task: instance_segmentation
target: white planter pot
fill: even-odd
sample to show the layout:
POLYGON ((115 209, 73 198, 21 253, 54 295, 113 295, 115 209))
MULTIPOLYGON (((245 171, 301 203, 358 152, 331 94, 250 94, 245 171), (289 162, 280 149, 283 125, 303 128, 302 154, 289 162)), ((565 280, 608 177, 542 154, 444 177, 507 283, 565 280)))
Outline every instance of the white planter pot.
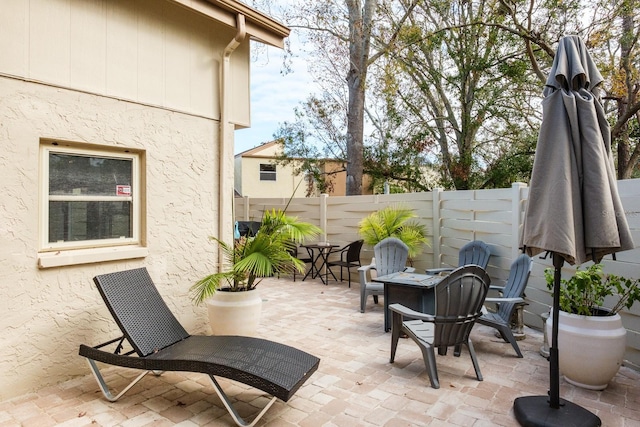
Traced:
POLYGON ((210 298, 206 301, 211 329, 213 335, 231 335, 254 336, 256 335, 261 315, 262 301, 258 289, 242 292, 232 292, 218 291, 210 298))
MULTIPOLYGON (((626 347, 626 331, 618 314, 611 316, 583 316, 559 311, 558 338, 559 370, 568 382, 577 386, 593 390, 603 390, 617 373, 621 365, 626 347)), ((553 322, 552 316, 546 321, 547 338, 550 345, 553 322)))

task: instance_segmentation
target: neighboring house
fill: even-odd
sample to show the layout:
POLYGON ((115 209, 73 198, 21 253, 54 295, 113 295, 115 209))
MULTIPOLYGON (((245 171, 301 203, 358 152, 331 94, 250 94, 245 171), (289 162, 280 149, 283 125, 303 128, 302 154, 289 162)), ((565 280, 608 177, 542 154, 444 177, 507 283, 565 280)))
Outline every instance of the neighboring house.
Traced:
POLYGON ((119 334, 91 279, 97 274, 146 266, 169 305, 190 332, 206 331, 206 309, 192 305, 187 291, 194 281, 218 267, 219 255, 208 236, 232 240, 233 148, 234 129, 250 126, 249 89, 250 39, 281 47, 289 28, 235 0, 4 0, 0 17, 0 171, 5 183, 0 209, 1 302, 0 401, 75 376, 89 374, 86 364, 77 354, 79 343, 96 345, 119 334))
MULTIPOLYGON (((309 191, 310 181, 306 174, 295 175, 295 165, 290 164, 285 165, 275 163, 280 149, 276 141, 271 141, 235 155, 235 189, 241 196, 250 197, 263 197, 270 198, 281 197, 286 198, 293 197, 304 197, 309 194, 313 196, 318 196, 320 192, 312 181, 309 191)), ((320 164, 320 174, 326 177, 330 183, 327 190, 323 192, 332 196, 346 196, 346 174, 344 162, 334 160, 326 160, 320 164)), ((362 194, 371 194, 368 188, 369 180, 365 177, 365 189, 362 194)))
POLYGON ((304 175, 295 175, 293 165, 284 166, 274 163, 279 152, 279 145, 273 140, 235 155, 234 160, 234 188, 241 196, 274 198, 279 197, 302 197, 306 195, 308 185, 304 175))

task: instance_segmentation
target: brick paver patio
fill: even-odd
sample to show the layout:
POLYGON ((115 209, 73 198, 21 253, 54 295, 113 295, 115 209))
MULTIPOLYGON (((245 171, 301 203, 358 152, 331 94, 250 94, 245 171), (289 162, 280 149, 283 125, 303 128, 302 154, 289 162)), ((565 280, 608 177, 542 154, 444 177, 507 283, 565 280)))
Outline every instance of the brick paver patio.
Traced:
MULTIPOLYGON (((462 357, 437 356, 441 389, 431 389, 418 347, 410 340, 401 340, 394 365, 389 363, 390 335, 383 332, 382 305, 374 306, 370 298, 366 314, 359 313, 359 285, 331 281, 326 287, 318 280, 292 282, 285 278, 265 280, 260 286, 264 302, 260 336, 295 346, 321 357, 320 368, 288 403, 277 402, 257 425, 262 426, 299 426, 308 427, 331 426, 519 426, 513 415, 513 399, 519 396, 546 394, 549 384, 548 362, 538 353, 543 339, 540 332, 527 329, 527 339, 519 342, 525 359, 516 358, 511 346, 496 338, 492 329, 479 325, 474 328, 472 338, 484 378, 481 383, 476 380, 470 358, 463 348, 462 357)), ((230 426, 234 424, 215 394, 208 378, 202 374, 165 373, 160 376, 148 375, 117 402, 111 403, 104 399, 88 369, 86 376, 0 403, 0 426, 196 426, 230 426)), ((580 389, 561 380, 561 396, 596 413, 607 427, 640 426, 640 373, 624 366, 607 389, 599 392, 580 389)), ((241 414, 250 418, 267 400, 259 391, 222 379, 221 383, 232 398, 237 399, 241 414)), ((118 368, 108 368, 107 381, 117 389, 137 372, 118 368)), ((79 356, 78 363, 85 363, 79 356)))

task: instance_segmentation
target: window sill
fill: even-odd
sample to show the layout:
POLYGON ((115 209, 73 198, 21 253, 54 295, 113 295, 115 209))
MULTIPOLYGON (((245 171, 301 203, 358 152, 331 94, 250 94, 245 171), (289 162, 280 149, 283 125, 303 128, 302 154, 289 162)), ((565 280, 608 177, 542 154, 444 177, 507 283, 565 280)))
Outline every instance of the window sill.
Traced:
POLYGON ((121 246, 119 247, 113 247, 71 250, 62 250, 54 252, 44 252, 38 254, 38 267, 42 269, 56 267, 121 260, 146 257, 148 254, 148 248, 139 246, 121 246))

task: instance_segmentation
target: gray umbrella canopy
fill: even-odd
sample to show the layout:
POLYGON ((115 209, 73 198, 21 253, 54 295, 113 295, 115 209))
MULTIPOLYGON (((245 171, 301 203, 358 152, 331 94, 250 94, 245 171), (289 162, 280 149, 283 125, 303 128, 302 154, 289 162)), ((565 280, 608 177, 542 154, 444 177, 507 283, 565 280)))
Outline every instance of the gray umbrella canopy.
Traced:
POLYGON ((583 41, 577 36, 568 36, 561 39, 544 91, 543 110, 543 119, 538 139, 525 217, 521 244, 530 256, 547 251, 561 255, 568 264, 581 264, 589 260, 598 262, 607 254, 632 249, 634 245, 619 197, 611 150, 610 131, 596 88, 604 81, 583 41))

